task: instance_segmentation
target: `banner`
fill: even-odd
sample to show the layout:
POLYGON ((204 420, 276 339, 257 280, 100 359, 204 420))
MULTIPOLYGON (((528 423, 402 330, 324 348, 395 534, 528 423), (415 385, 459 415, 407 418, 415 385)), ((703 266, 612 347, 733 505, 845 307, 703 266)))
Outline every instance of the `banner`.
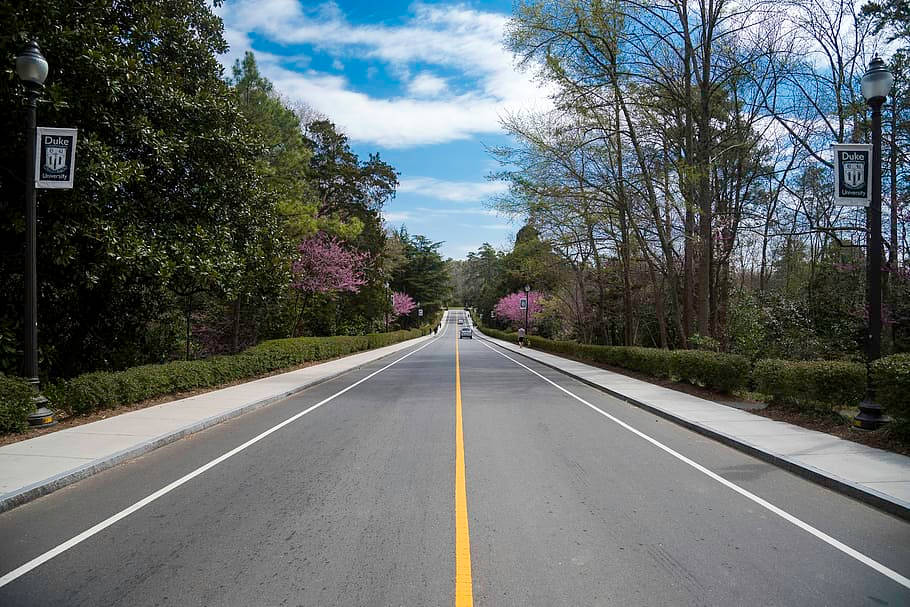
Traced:
POLYGON ((869 206, 871 199, 872 144, 832 144, 834 154, 835 166, 835 204, 849 206, 869 206))
POLYGON ((71 129, 44 127, 37 127, 37 133, 35 166, 36 188, 47 188, 71 189, 73 185, 77 129, 71 129))

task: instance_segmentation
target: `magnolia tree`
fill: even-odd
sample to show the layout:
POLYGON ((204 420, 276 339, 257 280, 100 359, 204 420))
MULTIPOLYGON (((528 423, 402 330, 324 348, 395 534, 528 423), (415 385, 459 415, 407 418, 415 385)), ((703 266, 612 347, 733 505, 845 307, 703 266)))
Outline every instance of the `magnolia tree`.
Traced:
POLYGON ((306 294, 321 293, 358 292, 361 286, 365 284, 364 270, 369 260, 369 254, 347 250, 338 239, 320 232, 298 244, 299 258, 292 263, 293 279, 292 287, 306 294))
POLYGON ((408 294, 401 292, 392 292, 392 306, 394 315, 397 317, 408 315, 416 306, 414 300, 408 294))
MULTIPOLYGON (((494 308, 495 313, 498 318, 504 321, 508 321, 513 327, 524 326, 526 311, 520 307, 520 302, 525 296, 525 292, 516 292, 508 295, 500 299, 494 308)), ((532 290, 528 295, 529 302, 528 317, 532 325, 534 320, 542 311, 542 303, 543 294, 532 290)))

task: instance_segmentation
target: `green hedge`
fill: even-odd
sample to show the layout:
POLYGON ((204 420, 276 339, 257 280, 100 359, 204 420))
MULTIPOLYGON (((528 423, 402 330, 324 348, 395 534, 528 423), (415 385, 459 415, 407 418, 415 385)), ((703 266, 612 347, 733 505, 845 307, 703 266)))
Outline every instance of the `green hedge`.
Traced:
POLYGON ((94 372, 48 386, 44 392, 54 406, 72 414, 89 413, 98 410, 131 404, 156 397, 203 388, 213 387, 314 361, 318 361, 385 346, 425 335, 433 329, 425 326, 417 329, 356 336, 309 337, 273 340, 262 343, 236 355, 214 357, 209 359, 190 361, 176 361, 163 364, 139 366, 118 372, 94 372))
POLYGON ((4 433, 15 432, 23 432, 27 427, 27 416, 36 410, 32 400, 34 393, 30 385, 23 379, 0 375, 0 432, 4 433))
POLYGON ((872 364, 872 374, 876 391, 876 395, 885 408, 887 414, 910 421, 910 353, 887 356, 876 361, 872 364))
POLYGON ((865 368, 863 364, 841 361, 791 361, 776 359, 765 359, 757 362, 753 371, 753 380, 757 391, 771 397, 772 402, 795 405, 803 408, 824 410, 857 404, 863 399, 865 384, 865 368))
POLYGON ((675 378, 726 393, 748 386, 750 377, 750 364, 747 358, 739 355, 706 351, 686 350, 680 350, 672 352, 671 375, 675 378))
MULTIPOLYGON (((703 351, 670 351, 650 348, 597 346, 530 337, 532 347, 549 352, 619 367, 656 377, 677 379, 727 392, 752 384, 757 391, 768 396, 775 402, 794 405, 811 410, 825 410, 858 404, 865 395, 865 368, 864 364, 841 361, 792 361, 776 359, 759 360, 750 372, 748 361, 742 357, 703 351)), ((881 358, 871 365, 877 399, 884 405, 886 414, 910 423, 910 352, 881 358)), ((492 337, 516 343, 517 334, 484 327, 483 332, 492 337)))
MULTIPOLYGON (((747 386, 749 379, 750 362, 743 356, 705 351, 683 350, 672 351, 655 348, 591 345, 568 341, 558 341, 532 336, 529 340, 530 347, 551 353, 565 355, 582 360, 610 365, 645 374, 654 377, 678 380, 724 392, 728 392, 747 386)), ((482 332, 492 337, 516 343, 517 334, 483 327, 482 332)))

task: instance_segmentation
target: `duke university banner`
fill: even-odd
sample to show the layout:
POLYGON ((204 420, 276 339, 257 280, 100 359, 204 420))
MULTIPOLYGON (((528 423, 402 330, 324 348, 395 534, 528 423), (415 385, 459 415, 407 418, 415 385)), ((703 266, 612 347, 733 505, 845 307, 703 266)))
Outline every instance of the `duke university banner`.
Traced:
POLYGON ((871 180, 872 144, 832 144, 835 163, 835 203, 840 205, 861 206, 869 206, 871 198, 871 180))
POLYGON ((64 188, 71 189, 73 184, 77 130, 60 128, 38 127, 37 133, 35 167, 36 187, 41 188, 64 188))

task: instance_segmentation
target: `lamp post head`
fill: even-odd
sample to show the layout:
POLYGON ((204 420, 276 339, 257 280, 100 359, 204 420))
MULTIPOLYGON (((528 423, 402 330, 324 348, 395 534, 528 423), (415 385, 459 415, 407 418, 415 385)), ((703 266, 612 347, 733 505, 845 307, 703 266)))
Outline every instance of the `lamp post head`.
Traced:
POLYGON ((861 83, 862 95, 869 104, 875 102, 882 103, 889 93, 893 82, 893 76, 882 59, 876 55, 871 61, 868 69, 862 78, 861 83))
POLYGON ((531 288, 530 287, 530 286, 526 284, 524 288, 524 291, 527 293, 529 293, 531 288))
POLYGON ((15 65, 17 74, 25 85, 34 88, 40 88, 43 84, 48 74, 48 63, 42 54, 38 45, 35 41, 30 41, 15 59, 15 65))

